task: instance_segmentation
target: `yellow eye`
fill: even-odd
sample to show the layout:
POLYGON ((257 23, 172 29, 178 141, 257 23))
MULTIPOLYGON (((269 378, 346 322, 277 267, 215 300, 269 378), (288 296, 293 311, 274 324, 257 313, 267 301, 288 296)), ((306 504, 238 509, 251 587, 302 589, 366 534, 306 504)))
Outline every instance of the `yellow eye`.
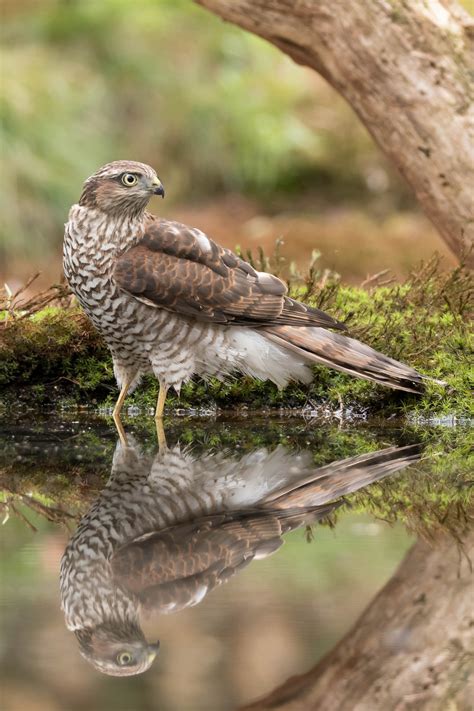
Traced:
POLYGON ((124 666, 129 665, 133 660, 132 654, 128 652, 122 652, 117 655, 117 661, 119 665, 124 666))
POLYGON ((130 187, 136 185, 138 181, 138 179, 137 175, 130 173, 124 173, 121 177, 121 181, 124 186, 130 187))

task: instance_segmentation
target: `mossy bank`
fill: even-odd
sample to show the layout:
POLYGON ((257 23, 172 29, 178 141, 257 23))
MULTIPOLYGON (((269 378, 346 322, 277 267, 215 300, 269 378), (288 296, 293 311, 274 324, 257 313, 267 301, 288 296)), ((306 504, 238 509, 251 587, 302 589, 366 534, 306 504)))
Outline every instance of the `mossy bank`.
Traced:
MULTIPOLYGON (((474 341, 470 324, 473 302, 473 276, 461 267, 446 274, 434 259, 414 273, 405 283, 374 286, 370 288, 346 286, 331 277, 323 280, 311 268, 304 281, 290 287, 292 295, 312 305, 322 308, 346 323, 350 334, 388 355, 413 366, 421 372, 447 382, 446 388, 429 381, 422 397, 387 389, 323 367, 316 367, 313 383, 308 386, 293 384, 281 392, 271 384, 239 376, 227 382, 195 380, 183 386, 180 397, 170 394, 167 404, 168 412, 175 410, 284 409, 306 409, 319 413, 358 416, 395 415, 432 416, 453 415, 461 417, 472 415, 472 402, 474 341)), ((71 305, 66 307, 50 306, 31 314, 24 310, 4 309, 0 329, 0 377, 1 401, 6 408, 29 408, 91 406, 112 406, 117 394, 110 355, 104 343, 77 306, 71 305)), ((127 400, 127 404, 150 409, 156 401, 157 383, 149 377, 127 400)))

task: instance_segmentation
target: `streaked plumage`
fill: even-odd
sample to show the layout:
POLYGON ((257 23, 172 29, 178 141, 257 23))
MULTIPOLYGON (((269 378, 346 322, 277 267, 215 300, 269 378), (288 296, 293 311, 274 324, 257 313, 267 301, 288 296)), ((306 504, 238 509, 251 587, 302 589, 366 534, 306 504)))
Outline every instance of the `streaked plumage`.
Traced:
MULTIPOLYGON (((115 409, 118 414, 125 397, 138 383, 144 373, 154 372, 164 394, 171 385, 179 391, 181 384, 195 375, 223 378, 237 371, 262 380, 269 379, 282 388, 291 380, 309 382, 312 377, 310 363, 318 363, 401 390, 421 392, 424 378, 411 368, 381 354, 368 346, 327 329, 344 329, 343 325, 325 313, 288 298, 285 284, 273 275, 257 271, 229 250, 219 246, 199 230, 155 217, 145 210, 152 193, 165 194, 153 168, 137 162, 117 161, 105 166, 86 181, 79 203, 71 207, 64 237, 64 270, 70 286, 94 324, 103 335, 112 353, 116 378, 122 393, 115 409)), ((161 416, 163 401, 163 397, 156 415, 161 416)))
POLYGON ((158 647, 147 643, 139 624, 139 610, 162 614, 169 614, 199 603, 213 588, 227 581, 252 561, 267 557, 281 546, 283 533, 323 518, 337 506, 340 497, 402 469, 420 457, 420 449, 417 445, 399 448, 394 447, 315 468, 309 451, 293 455, 281 446, 271 452, 261 449, 238 459, 220 453, 197 458, 178 447, 163 450, 155 456, 144 455, 129 436, 127 446, 117 445, 109 483, 89 511, 82 519, 63 556, 60 575, 61 597, 67 627, 76 634, 82 655, 98 670, 111 675, 139 674, 151 665, 158 647), (121 664, 119 660, 123 654, 131 656, 128 664, 121 664))

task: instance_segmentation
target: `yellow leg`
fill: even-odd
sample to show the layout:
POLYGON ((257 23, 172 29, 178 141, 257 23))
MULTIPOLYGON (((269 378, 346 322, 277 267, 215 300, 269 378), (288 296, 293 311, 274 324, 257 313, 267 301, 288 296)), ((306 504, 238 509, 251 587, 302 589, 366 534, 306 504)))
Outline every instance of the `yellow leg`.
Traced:
POLYGON ((119 437, 123 448, 129 447, 128 446, 128 444, 125 431, 124 430, 122 422, 119 415, 114 415, 113 419, 118 432, 119 437))
POLYGON ((163 425, 163 416, 164 408, 168 389, 169 388, 160 384, 160 388, 155 413, 155 420, 159 451, 162 452, 167 449, 167 445, 165 433, 163 425))
POLYGON ((116 403, 113 411, 113 415, 114 419, 119 416, 130 385, 131 380, 127 380, 123 385, 116 403))
POLYGON ((127 447, 127 441, 125 433, 120 417, 120 413, 130 385, 131 380, 127 380, 123 385, 116 403, 113 412, 113 416, 114 422, 118 431, 119 437, 123 447, 127 447))
POLYGON ((155 420, 157 437, 159 448, 159 452, 162 453, 167 450, 167 444, 166 437, 163 424, 163 419, 161 418, 155 420))
POLYGON ((155 413, 155 420, 162 420, 167 393, 168 388, 160 384, 160 388, 155 413))

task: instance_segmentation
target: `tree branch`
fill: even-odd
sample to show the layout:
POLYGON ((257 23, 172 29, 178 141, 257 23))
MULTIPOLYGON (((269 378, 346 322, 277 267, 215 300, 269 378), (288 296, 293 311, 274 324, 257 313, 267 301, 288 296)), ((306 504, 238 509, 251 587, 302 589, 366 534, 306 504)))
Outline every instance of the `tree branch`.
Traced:
POLYGON ((450 536, 434 547, 420 539, 408 553, 396 573, 379 593, 350 631, 333 650, 306 674, 291 678, 264 698, 246 707, 241 711, 310 711, 376 711, 383 709, 398 711, 440 711, 450 708, 467 711, 470 707, 469 672, 473 668, 474 653, 472 629, 472 572, 469 561, 473 554, 474 534, 473 530, 466 537, 461 551, 450 536))
POLYGON ((388 155, 411 186, 423 208, 453 252, 460 258, 467 254, 466 262, 474 266, 472 247, 474 240, 474 86, 474 19, 452 0, 356 0, 350 3, 343 0, 195 0, 224 18, 268 40, 301 64, 314 68, 350 103, 383 151, 388 155))

